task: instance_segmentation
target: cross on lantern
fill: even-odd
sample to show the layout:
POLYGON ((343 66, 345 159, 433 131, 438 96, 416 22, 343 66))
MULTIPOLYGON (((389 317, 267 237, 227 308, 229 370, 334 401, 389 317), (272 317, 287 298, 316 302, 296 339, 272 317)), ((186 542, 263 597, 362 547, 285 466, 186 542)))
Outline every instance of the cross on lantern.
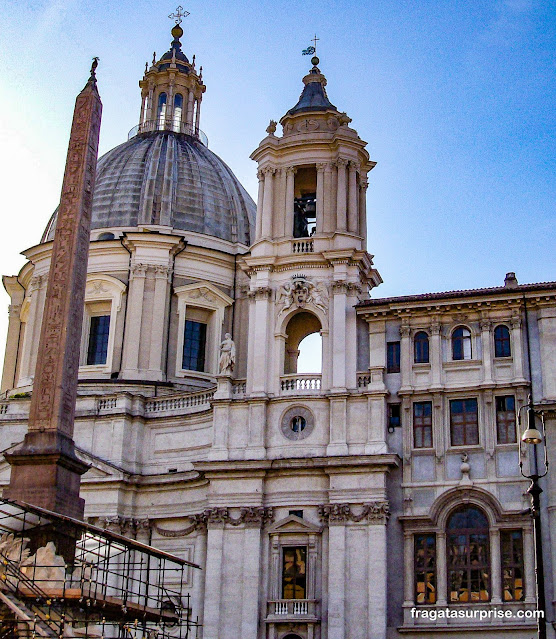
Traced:
POLYGON ((184 10, 182 6, 178 6, 175 11, 175 13, 171 13, 168 17, 175 20, 176 25, 177 25, 181 24, 182 20, 182 18, 184 18, 190 15, 190 12, 184 10))

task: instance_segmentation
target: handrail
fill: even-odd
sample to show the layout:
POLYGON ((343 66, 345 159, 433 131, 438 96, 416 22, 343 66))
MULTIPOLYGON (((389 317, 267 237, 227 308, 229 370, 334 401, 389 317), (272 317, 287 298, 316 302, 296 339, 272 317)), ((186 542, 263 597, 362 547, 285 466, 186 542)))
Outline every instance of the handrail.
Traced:
POLYGON ((191 124, 173 119, 160 119, 156 120, 148 120, 138 124, 129 131, 128 136, 128 140, 140 134, 146 134, 158 131, 169 131, 190 136, 199 140, 204 146, 208 147, 208 137, 203 131, 191 124))

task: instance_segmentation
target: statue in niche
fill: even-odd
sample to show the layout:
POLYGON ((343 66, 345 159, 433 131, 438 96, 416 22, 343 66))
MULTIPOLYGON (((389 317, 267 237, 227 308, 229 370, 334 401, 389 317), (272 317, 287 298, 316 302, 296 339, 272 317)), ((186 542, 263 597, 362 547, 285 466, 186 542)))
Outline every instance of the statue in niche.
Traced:
POLYGON ((221 343, 220 348, 219 371, 221 375, 231 375, 235 364, 236 352, 235 344, 231 337, 231 333, 226 333, 224 339, 221 343))

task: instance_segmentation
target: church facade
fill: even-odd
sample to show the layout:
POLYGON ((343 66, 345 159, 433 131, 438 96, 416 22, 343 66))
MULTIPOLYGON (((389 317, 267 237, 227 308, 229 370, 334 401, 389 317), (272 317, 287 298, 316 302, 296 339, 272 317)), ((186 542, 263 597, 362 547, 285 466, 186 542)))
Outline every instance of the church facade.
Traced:
MULTIPOLYGON (((203 639, 382 639, 405 636, 532 637, 536 631, 535 549, 526 480, 520 474, 520 460, 529 470, 529 454, 520 443, 519 418, 530 394, 545 419, 550 458, 556 447, 556 282, 521 285, 510 272, 501 287, 380 299, 374 290, 383 281, 367 248, 366 192, 373 163, 350 118, 331 103, 315 56, 298 102, 277 123, 272 121, 253 155, 260 185, 256 206, 227 165, 209 149, 199 121, 204 89, 202 74, 181 50, 181 27, 175 26, 169 51, 147 68, 142 79, 140 121, 126 142, 99 159, 94 199, 74 438, 78 457, 91 466, 80 483, 88 521, 199 564, 202 571, 189 570, 186 585, 203 639), (321 336, 322 368, 312 374, 297 372, 301 341, 313 334, 321 336)), ((39 244, 24 251, 28 261, 19 274, 2 278, 11 301, 0 407, 0 449, 7 452, 25 437, 56 217, 54 213, 39 244)), ((556 485, 548 474, 541 501, 548 637, 553 636, 556 565, 556 485)), ((9 485, 10 464, 0 465, 0 485, 9 485)))

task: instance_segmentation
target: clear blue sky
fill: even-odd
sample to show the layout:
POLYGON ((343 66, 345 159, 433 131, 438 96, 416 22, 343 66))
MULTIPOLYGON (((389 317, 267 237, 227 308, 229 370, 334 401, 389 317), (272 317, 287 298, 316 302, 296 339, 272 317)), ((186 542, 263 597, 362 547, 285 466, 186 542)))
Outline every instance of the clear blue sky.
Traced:
MULTIPOLYGON (((266 1, 181 1, 191 15, 184 22, 183 49, 190 58, 195 53, 208 89, 203 102, 201 126, 209 137, 211 149, 221 156, 255 197, 255 164, 247 157, 264 136, 269 119, 278 119, 297 101, 309 62, 301 53, 316 31, 330 100, 349 115, 378 165, 368 177, 369 249, 385 282, 372 295, 379 296, 501 285, 506 271, 514 270, 521 283, 556 279, 555 222, 556 2, 548 0, 398 0, 295 2, 266 1)), ((138 0, 116 2, 61 0, 27 2, 4 0, 1 47, 0 120, 3 231, 0 237, 0 272, 14 274, 24 262, 17 252, 37 242, 59 197, 74 99, 86 81, 92 55, 99 55, 99 86, 104 106, 100 153, 124 141, 139 117, 139 81, 146 61, 169 48, 173 3, 138 0)), ((1 312, 0 332, 8 318, 1 312)))

